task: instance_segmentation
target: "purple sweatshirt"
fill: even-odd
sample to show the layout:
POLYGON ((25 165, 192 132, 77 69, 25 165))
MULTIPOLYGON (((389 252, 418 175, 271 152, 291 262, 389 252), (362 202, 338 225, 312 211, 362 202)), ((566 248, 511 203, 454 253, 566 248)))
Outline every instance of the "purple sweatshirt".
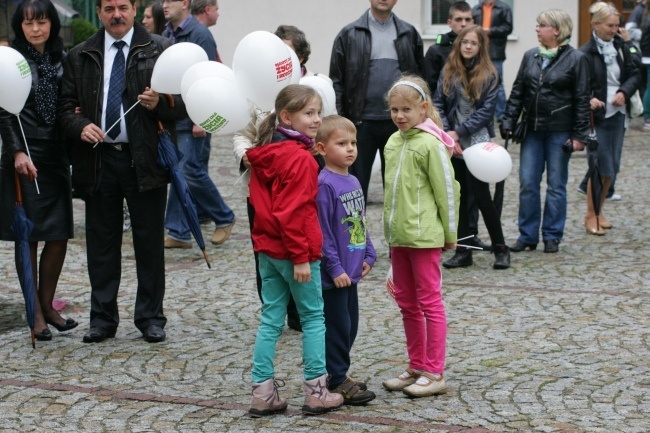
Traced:
POLYGON ((318 216, 323 236, 323 241, 321 265, 321 273, 322 285, 324 289, 335 287, 333 279, 346 272, 354 284, 359 282, 362 274, 364 261, 372 267, 376 260, 376 254, 366 228, 365 211, 365 202, 360 183, 354 175, 341 175, 324 168, 318 176, 319 188, 317 198, 318 216))

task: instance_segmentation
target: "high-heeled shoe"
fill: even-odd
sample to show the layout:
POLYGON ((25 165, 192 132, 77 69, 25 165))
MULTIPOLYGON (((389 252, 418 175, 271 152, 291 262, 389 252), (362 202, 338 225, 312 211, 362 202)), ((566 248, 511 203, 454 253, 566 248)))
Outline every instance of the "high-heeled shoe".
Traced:
POLYGON ((598 218, 599 226, 604 229, 610 229, 614 226, 613 225, 604 215, 600 215, 598 218))
POLYGON ((63 332, 71 330, 75 328, 80 324, 74 320, 70 318, 67 318, 64 324, 58 324, 53 321, 49 320, 46 320, 46 323, 56 328, 59 332, 63 332))
POLYGON ((601 236, 605 235, 605 232, 603 228, 598 223, 597 219, 595 218, 585 218, 584 222, 584 226, 588 234, 592 235, 601 236))
POLYGON ((52 340, 52 335, 51 331, 47 328, 44 328, 43 330, 39 332, 35 332, 34 335, 35 339, 39 341, 48 341, 52 340))

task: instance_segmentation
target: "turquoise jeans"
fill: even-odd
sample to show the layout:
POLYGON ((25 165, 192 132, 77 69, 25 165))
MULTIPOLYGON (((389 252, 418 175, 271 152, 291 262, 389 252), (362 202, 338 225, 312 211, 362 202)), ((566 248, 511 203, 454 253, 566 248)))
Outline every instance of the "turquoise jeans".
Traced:
POLYGON ((308 283, 298 283, 294 278, 294 266, 291 261, 275 259, 263 253, 259 253, 259 265, 262 282, 262 297, 263 303, 260 323, 254 347, 252 377, 253 383, 260 383, 275 377, 274 364, 276 344, 283 330, 290 292, 295 301, 303 330, 302 336, 303 350, 304 380, 310 380, 327 373, 325 358, 325 331, 320 270, 320 261, 310 263, 311 279, 308 283))

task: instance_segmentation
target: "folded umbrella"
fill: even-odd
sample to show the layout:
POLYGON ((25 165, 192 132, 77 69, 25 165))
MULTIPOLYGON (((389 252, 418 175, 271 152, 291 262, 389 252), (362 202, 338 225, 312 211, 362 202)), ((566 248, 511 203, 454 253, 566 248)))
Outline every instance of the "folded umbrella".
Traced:
POLYGON ((210 263, 205 250, 205 244, 202 233, 195 203, 188 186, 178 165, 182 155, 171 139, 169 132, 164 129, 163 125, 159 122, 158 164, 167 170, 170 176, 173 187, 189 226, 191 232, 203 254, 205 260, 208 267, 211 268, 210 263))
POLYGON ((14 220, 12 224, 12 229, 14 233, 18 260, 17 267, 17 271, 23 295, 25 302, 26 316, 29 327, 31 331, 31 340, 33 348, 35 348, 35 299, 36 293, 34 281, 30 254, 29 239, 31 233, 33 229, 34 225, 27 217, 22 202, 22 194, 18 172, 15 172, 15 181, 16 203, 14 220))
POLYGON ((593 121, 593 111, 591 114, 591 128, 586 145, 588 150, 588 171, 587 176, 590 183, 590 191, 587 192, 592 195, 591 197, 596 218, 599 227, 598 217, 600 216, 600 212, 603 189, 603 183, 599 168, 598 155, 598 143, 593 121))

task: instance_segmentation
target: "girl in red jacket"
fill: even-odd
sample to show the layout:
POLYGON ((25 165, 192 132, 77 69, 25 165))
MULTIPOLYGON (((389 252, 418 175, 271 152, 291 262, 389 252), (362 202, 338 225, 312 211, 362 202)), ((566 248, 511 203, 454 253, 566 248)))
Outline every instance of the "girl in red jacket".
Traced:
POLYGON ((293 296, 300 316, 303 333, 303 352, 305 401, 302 409, 305 414, 319 414, 344 404, 342 395, 327 392, 325 359, 325 332, 320 272, 322 237, 317 214, 316 197, 318 190, 318 165, 308 149, 313 147, 317 130, 321 123, 322 100, 311 87, 300 85, 289 85, 278 94, 275 104, 275 111, 266 118, 260 126, 255 147, 246 152, 251 167, 250 200, 255 212, 252 236, 255 251, 259 254, 263 307, 254 349, 252 374, 253 392, 249 414, 254 418, 285 410, 288 402, 278 396, 274 370, 275 347, 283 329, 289 295, 293 296))

